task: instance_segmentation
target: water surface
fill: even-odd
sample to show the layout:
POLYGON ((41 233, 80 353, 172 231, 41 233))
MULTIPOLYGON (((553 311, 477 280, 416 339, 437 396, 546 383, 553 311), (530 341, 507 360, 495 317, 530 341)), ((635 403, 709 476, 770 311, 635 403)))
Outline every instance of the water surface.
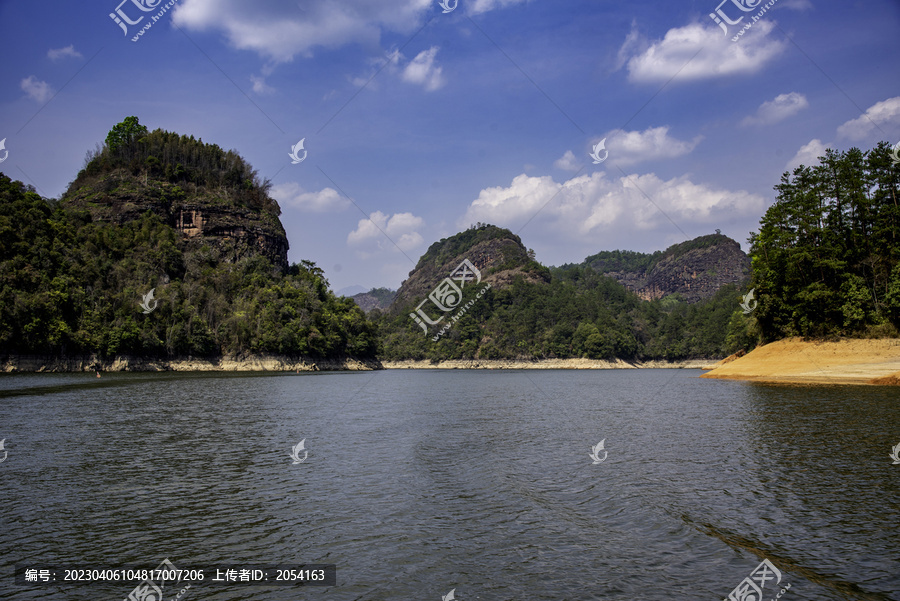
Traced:
MULTIPOLYGON (((900 440, 900 404, 896 387, 790 386, 699 379, 697 370, 502 371, 402 370, 358 373, 250 374, 45 374, 0 376, 0 438, 6 438, 7 460, 0 464, 0 599, 125 599, 132 585, 44 588, 15 586, 12 576, 14 564, 157 564, 166 556, 177 565, 336 563, 337 587, 299 588, 194 586, 183 600, 439 599, 453 588, 457 600, 620 600, 723 599, 767 557, 791 586, 782 600, 900 599, 900 465, 893 465, 887 454, 900 440), (295 466, 288 453, 303 438, 308 459, 295 466), (604 438, 607 460, 594 465, 588 452, 604 438)), ((762 598, 774 598, 778 591, 770 582, 762 598)))

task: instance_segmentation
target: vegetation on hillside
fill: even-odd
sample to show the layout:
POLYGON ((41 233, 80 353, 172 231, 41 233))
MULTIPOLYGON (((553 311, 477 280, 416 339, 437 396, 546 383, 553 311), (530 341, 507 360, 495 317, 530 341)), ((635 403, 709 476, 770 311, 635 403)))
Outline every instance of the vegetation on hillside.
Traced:
POLYGON ((383 287, 371 288, 368 292, 362 294, 362 295, 371 297, 375 302, 379 306, 387 307, 396 295, 396 291, 383 287))
MULTIPOLYGON (((701 303, 685 303, 676 295, 652 302, 643 301, 615 280, 597 273, 587 262, 548 270, 548 281, 529 281, 521 274, 507 287, 491 290, 475 301, 475 295, 482 286, 464 288, 460 308, 473 299, 472 307, 436 343, 432 338, 445 321, 431 328, 427 335, 409 315, 413 307, 382 313, 375 311, 370 315, 380 323, 384 359, 426 359, 436 361, 451 359, 538 359, 551 358, 630 359, 659 359, 674 360, 723 356, 749 345, 742 321, 735 318, 740 297, 736 286, 723 286, 713 298, 701 303)), ((634 262, 643 258, 620 252, 626 260, 634 262)), ((466 247, 451 240, 450 245, 463 253, 466 247)), ((510 236, 509 231, 489 226, 510 236)), ((446 314, 446 321, 456 311, 446 314)))
MULTIPOLYGON (((236 259, 202 240, 192 246, 174 229, 138 199, 130 198, 138 209, 121 222, 93 221, 91 198, 115 197, 120 188, 104 191, 103 185, 115 172, 116 185, 153 178, 167 195, 174 185, 180 197, 256 208, 281 229, 277 203, 268 196, 269 186, 237 153, 163 130, 149 132, 133 116, 112 128, 104 145, 91 153, 70 190, 86 190, 86 202, 47 201, 29 187, 0 174, 0 347, 5 353, 72 355, 210 356, 273 353, 319 357, 350 356, 392 359, 518 359, 573 358, 644 360, 719 357, 785 336, 897 336, 900 325, 900 174, 886 142, 869 151, 829 151, 818 166, 797 168, 776 186, 777 198, 761 220, 759 233, 751 233, 752 281, 742 288, 728 283, 703 302, 687 303, 677 293, 647 303, 604 272, 646 272, 662 262, 728 240, 717 232, 650 254, 622 251, 602 251, 580 263, 547 269, 509 230, 482 223, 430 245, 388 311, 373 310, 369 320, 352 299, 334 296, 321 269, 307 261, 280 268, 262 253, 236 259), (497 287, 466 286, 459 307, 475 301, 440 339, 432 339, 456 312, 446 313, 440 325, 425 333, 409 315, 458 261, 469 254, 484 267, 482 277, 498 274, 497 287), (748 317, 739 306, 742 294, 754 286, 759 304, 748 317)), ((387 289, 374 289, 368 294, 380 302, 395 295, 387 289)))
POLYGON ((0 349, 8 353, 69 355, 95 352, 103 356, 129 353, 147 356, 219 355, 268 352, 323 357, 347 355, 370 357, 377 351, 377 330, 354 303, 331 293, 321 270, 312 263, 293 264, 286 274, 261 255, 226 263, 209 246, 187 251, 180 236, 151 212, 122 225, 92 222, 89 212, 46 201, 31 188, 0 174, 0 349), (155 296, 146 305, 155 309, 145 315, 140 304, 152 288, 155 296))
POLYGON ((131 116, 119 123, 108 133, 105 145, 87 153, 84 167, 69 188, 73 190, 117 170, 124 170, 135 176, 140 175, 178 185, 189 195, 201 188, 227 190, 231 199, 241 204, 267 210, 277 216, 281 213, 279 206, 268 194, 271 188, 271 181, 260 178, 257 172, 234 150, 225 151, 217 145, 204 143, 191 136, 180 135, 160 129, 150 132, 139 121, 137 117, 131 116))
MULTIPOLYGON (((662 251, 657 251, 651 254, 624 250, 614 250, 612 251, 602 251, 585 259, 584 263, 599 273, 620 272, 627 272, 638 273, 646 271, 662 256, 662 251)), ((567 264, 562 267, 569 267, 573 264, 567 264)))
POLYGON ((762 218, 759 232, 750 235, 753 281, 760 304, 753 315, 757 324, 755 332, 763 342, 796 335, 811 337, 857 336, 896 336, 900 324, 900 165, 892 163, 890 145, 883 141, 874 149, 864 152, 855 147, 840 153, 829 149, 819 165, 812 167, 802 166, 784 175, 776 187, 777 199, 762 218))
MULTIPOLYGON (((602 251, 585 259, 583 263, 591 267, 599 273, 621 272, 638 273, 648 272, 664 258, 682 256, 692 250, 713 247, 730 238, 721 235, 717 229, 717 233, 698 237, 681 243, 675 244, 666 249, 650 253, 622 250, 602 251)), ((567 264, 562 267, 571 267, 573 264, 567 264)))
MULTIPOLYGON (((509 247, 508 251, 513 251, 522 245, 521 239, 507 229, 480 222, 455 235, 433 243, 417 262, 416 270, 443 265, 464 253, 476 245, 494 240, 514 242, 509 247)), ((530 273, 543 278, 549 277, 549 269, 534 260, 534 251, 527 251, 525 260, 514 252, 504 252, 503 261, 493 264, 483 275, 487 275, 514 268, 520 268, 523 272, 530 273)))

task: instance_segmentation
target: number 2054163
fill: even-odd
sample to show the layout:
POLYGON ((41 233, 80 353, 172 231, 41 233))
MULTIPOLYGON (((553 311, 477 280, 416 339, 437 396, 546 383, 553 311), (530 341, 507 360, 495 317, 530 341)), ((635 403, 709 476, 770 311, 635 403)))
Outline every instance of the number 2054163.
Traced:
POLYGON ((276 576, 276 580, 281 581, 320 581, 325 579, 325 570, 321 569, 300 569, 296 570, 290 569, 283 570, 278 568, 276 576))

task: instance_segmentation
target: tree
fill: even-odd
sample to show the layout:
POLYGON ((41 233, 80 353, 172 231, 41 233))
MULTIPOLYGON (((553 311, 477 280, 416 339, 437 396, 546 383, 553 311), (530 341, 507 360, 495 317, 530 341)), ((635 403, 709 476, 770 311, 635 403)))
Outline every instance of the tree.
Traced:
POLYGON ((146 136, 148 132, 147 128, 139 123, 138 117, 134 116, 130 116, 125 118, 122 122, 114 126, 107 135, 106 144, 112 154, 116 154, 122 149, 130 145, 142 137, 146 136))
POLYGON ((760 309, 755 315, 762 340, 767 341, 794 335, 812 336, 859 335, 889 320, 896 324, 891 272, 900 262, 897 241, 900 223, 897 199, 900 188, 900 172, 889 160, 889 143, 882 142, 875 148, 864 153, 855 147, 841 153, 828 148, 819 165, 811 167, 802 166, 782 175, 776 200, 762 218, 760 231, 751 235, 751 254, 753 269, 753 283, 760 295, 760 309))

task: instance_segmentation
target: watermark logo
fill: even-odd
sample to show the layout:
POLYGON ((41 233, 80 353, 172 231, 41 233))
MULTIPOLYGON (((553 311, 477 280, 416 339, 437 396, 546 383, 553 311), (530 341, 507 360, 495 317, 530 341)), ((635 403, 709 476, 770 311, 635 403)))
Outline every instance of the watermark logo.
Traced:
POLYGON ((605 439, 602 439, 598 444, 591 448, 590 456, 593 461, 593 465, 599 464, 606 460, 608 453, 605 449, 605 439), (604 454, 602 458, 598 457, 601 450, 604 454))
POLYGON ((137 42, 144 33, 148 30, 174 5, 177 0, 171 0, 160 8, 160 6, 163 0, 122 0, 113 13, 109 14, 110 18, 122 29, 125 36, 129 36, 128 25, 138 25, 148 15, 143 15, 132 21, 121 7, 129 2, 142 12, 147 13, 160 9, 156 15, 149 16, 150 20, 131 39, 132 42, 137 42))
POLYGON ((136 586, 123 601, 162 601, 163 597, 162 589, 165 587, 165 580, 173 578, 179 572, 174 564, 166 557, 155 570, 149 571, 149 577, 136 586))
POLYGON ((155 288, 150 290, 147 294, 143 295, 140 305, 143 310, 143 314, 148 314, 157 308, 158 304, 158 300, 154 299, 154 294, 155 288), (150 306, 150 302, 154 303, 150 306))
POLYGON ((4 152, 3 156, 0 159, 0 163, 1 163, 7 159, 8 157, 9 152, 5 148, 6 137, 5 139, 0 140, 0 151, 4 152))
POLYGON ((131 25, 136 25, 144 19, 144 16, 140 16, 137 20, 132 21, 123 11, 121 7, 125 4, 130 1, 140 10, 144 12, 149 12, 155 9, 162 0, 156 0, 156 3, 151 0, 124 0, 116 7, 115 12, 109 14, 110 18, 118 25, 122 28, 124 34, 127 38, 128 30, 126 24, 131 25))
MULTIPOLYGON (((441 312, 446 313, 457 308, 462 299, 462 291, 467 283, 481 284, 481 272, 468 259, 464 259, 451 273, 449 277, 445 278, 438 285, 416 308, 416 312, 409 315, 423 330, 427 334, 429 325, 436 325, 444 319, 445 314, 433 320, 422 308, 424 304, 430 300, 441 312)), ((437 341, 451 328, 453 324, 461 318, 475 302, 479 298, 491 288, 489 283, 477 294, 475 298, 464 305, 442 328, 432 340, 437 341)))
POLYGON ((442 595, 442 601, 454 601, 455 599, 454 592, 455 594, 455 588, 445 595, 442 595))
POLYGON ((606 137, 599 142, 593 146, 593 151, 588 155, 595 160, 592 162, 595 164, 599 164, 605 161, 608 157, 609 153, 605 147, 606 137), (605 152, 601 159, 599 155, 600 151, 605 152))
POLYGON ((292 454, 288 455, 293 459, 293 465, 295 465, 303 462, 308 458, 308 453, 305 449, 304 442, 305 444, 305 438, 292 448, 292 454), (304 455, 302 459, 298 456, 300 451, 304 451, 304 455))
POLYGON ((758 305, 758 301, 754 300, 754 296, 755 288, 752 288, 747 294, 743 296, 743 301, 740 305, 745 315, 749 315, 752 311, 756 309, 758 305), (750 304, 751 300, 753 302, 752 307, 750 304))
POLYGON ((744 20, 744 14, 734 20, 728 17, 723 10, 722 6, 730 2, 741 11, 748 13, 760 8, 756 15, 750 15, 750 21, 744 24, 740 30, 732 37, 731 41, 736 42, 756 23, 760 20, 763 16, 778 0, 770 0, 765 4, 760 7, 763 0, 723 0, 717 7, 715 12, 709 15, 714 21, 723 31, 726 36, 729 34, 728 25, 739 25, 744 20))
POLYGON ((440 0, 439 5, 443 10, 443 14, 449 13, 456 9, 458 5, 458 0, 453 0, 452 5, 450 4, 449 0, 440 0))
MULTIPOLYGON (((893 164, 900 164, 900 142, 898 142, 893 148, 891 154, 893 164)), ((0 149, 3 149, 2 141, 0 141, 0 149)), ((0 159, 1 163, 3 159, 0 159)))
MULTIPOLYGON (((774 579, 776 588, 782 578, 781 572, 766 558, 759 566, 732 591, 724 601, 761 601, 762 597, 762 589, 765 588, 767 582, 774 579)), ((777 599, 791 587, 789 582, 774 599, 777 599)))
POLYGON ((292 160, 292 164, 298 164, 304 160, 307 156, 307 152, 304 148, 304 144, 305 138, 302 138, 296 145, 292 146, 291 153, 288 154, 292 160), (302 150, 304 155, 301 158, 297 153, 302 150))
MULTIPOLYGON (((893 460, 892 465, 900 464, 900 442, 894 447, 892 449, 892 453, 889 454, 890 458, 893 460)), ((2 449, 2 441, 0 441, 0 449, 2 449)))
POLYGON ((728 29, 726 25, 736 25, 742 21, 744 17, 742 16, 735 20, 731 20, 722 9, 722 6, 730 2, 743 12, 751 12, 763 0, 723 0, 718 6, 715 11, 709 15, 723 30, 726 36, 728 33, 728 29))
MULTIPOLYGON (((1 439, 3 440, 0 440, 0 451, 3 451, 3 457, 4 458, 0 459, 0 463, 1 463, 6 460, 8 455, 8 451, 6 451, 4 447, 5 439, 1 439)), ((898 448, 900 448, 900 445, 898 445, 898 448)))

